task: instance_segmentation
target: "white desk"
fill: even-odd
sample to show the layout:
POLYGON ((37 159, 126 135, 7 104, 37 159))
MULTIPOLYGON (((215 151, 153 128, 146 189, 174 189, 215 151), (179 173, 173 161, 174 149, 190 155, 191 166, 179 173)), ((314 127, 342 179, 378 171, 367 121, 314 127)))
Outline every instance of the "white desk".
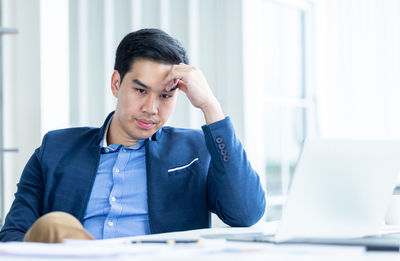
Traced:
POLYGON ((280 245, 257 243, 248 243, 228 242, 222 239, 203 239, 201 235, 219 234, 265 232, 274 232, 277 223, 266 223, 250 228, 229 228, 207 229, 153 235, 136 237, 97 241, 71 241, 64 244, 13 243, 0 243, 0 260, 18 261, 23 260, 93 260, 148 260, 218 260, 249 260, 305 260, 309 261, 318 260, 349 260, 353 261, 364 260, 400 260, 400 253, 386 252, 367 252, 361 247, 345 247, 298 245, 280 245), (131 240, 144 239, 201 239, 201 244, 177 244, 173 245, 159 244, 130 244, 131 240), (6 251, 13 254, 5 254, 6 251))

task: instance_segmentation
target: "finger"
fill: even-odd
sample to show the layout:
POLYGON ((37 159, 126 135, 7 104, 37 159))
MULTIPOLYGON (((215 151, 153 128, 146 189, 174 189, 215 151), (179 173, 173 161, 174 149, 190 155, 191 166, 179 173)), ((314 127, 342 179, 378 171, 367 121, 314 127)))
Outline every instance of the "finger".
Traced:
POLYGON ((184 81, 180 80, 178 80, 177 84, 179 89, 186 93, 187 91, 187 85, 184 81))
POLYGON ((170 81, 169 81, 168 85, 167 83, 166 91, 170 91, 175 88, 176 88, 180 87, 178 85, 177 87, 179 79, 174 79, 170 81))
POLYGON ((162 84, 167 84, 171 81, 175 79, 183 79, 186 74, 186 73, 188 70, 187 65, 185 64, 180 64, 176 65, 173 65, 170 71, 163 81, 162 84))
POLYGON ((168 82, 167 81, 165 89, 166 91, 170 91, 173 86, 174 81, 172 80, 168 82))

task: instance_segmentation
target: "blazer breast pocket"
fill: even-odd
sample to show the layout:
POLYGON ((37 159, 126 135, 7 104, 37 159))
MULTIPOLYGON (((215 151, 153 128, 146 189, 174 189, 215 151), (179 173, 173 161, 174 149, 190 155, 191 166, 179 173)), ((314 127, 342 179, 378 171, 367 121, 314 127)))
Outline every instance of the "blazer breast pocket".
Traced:
POLYGON ((197 168, 199 164, 199 158, 196 158, 186 164, 182 165, 169 169, 168 170, 168 175, 171 176, 177 176, 193 172, 196 172, 197 168))

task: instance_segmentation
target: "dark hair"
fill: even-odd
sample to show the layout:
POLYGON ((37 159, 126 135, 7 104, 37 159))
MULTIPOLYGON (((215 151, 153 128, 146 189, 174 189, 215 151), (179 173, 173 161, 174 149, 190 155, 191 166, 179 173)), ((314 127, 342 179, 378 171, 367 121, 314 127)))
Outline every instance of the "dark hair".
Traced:
POLYGON ((124 37, 117 48, 114 69, 118 71, 122 81, 126 73, 129 72, 136 58, 145 58, 157 62, 169 64, 189 63, 185 50, 180 43, 180 42, 173 38, 163 31, 158 29, 143 29, 130 33, 124 37))

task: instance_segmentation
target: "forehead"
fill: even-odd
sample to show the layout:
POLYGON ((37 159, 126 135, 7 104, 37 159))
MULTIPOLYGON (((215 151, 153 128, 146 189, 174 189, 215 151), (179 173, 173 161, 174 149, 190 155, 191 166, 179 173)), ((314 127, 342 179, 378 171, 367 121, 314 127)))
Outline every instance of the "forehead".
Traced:
POLYGON ((135 86, 140 86, 146 88, 150 91, 164 92, 166 87, 168 86, 168 83, 164 83, 164 81, 171 69, 173 65, 162 63, 156 62, 152 60, 146 59, 137 59, 132 65, 130 71, 126 73, 123 80, 126 84, 135 86))
POLYGON ((130 74, 131 76, 144 78, 158 78, 160 77, 165 78, 171 70, 172 66, 171 64, 167 64, 158 62, 148 59, 143 58, 139 58, 134 61, 131 66, 130 71, 126 74, 130 74))

